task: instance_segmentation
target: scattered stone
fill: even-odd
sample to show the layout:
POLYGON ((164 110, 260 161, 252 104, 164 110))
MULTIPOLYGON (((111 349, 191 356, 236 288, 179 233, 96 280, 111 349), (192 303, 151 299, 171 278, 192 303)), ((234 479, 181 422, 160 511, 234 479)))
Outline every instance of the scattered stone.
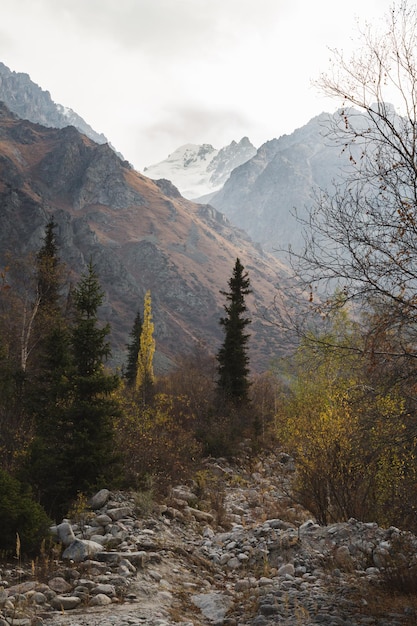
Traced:
MULTIPOLYGON (((174 487, 168 501, 176 506, 156 505, 147 516, 137 515, 134 494, 101 492, 91 498, 92 511, 88 513, 88 523, 76 524, 67 519, 54 528, 55 539, 64 547, 63 560, 51 566, 47 584, 38 582, 31 571, 16 565, 0 567, 0 624, 16 625, 16 620, 24 620, 25 626, 197 626, 210 624, 228 626, 298 626, 305 623, 311 626, 403 626, 417 622, 412 608, 387 612, 376 619, 371 614, 372 596, 363 591, 368 583, 377 591, 386 562, 391 557, 393 538, 402 535, 397 528, 385 529, 353 519, 323 527, 297 506, 284 507, 293 461, 271 456, 257 463, 248 474, 243 468, 233 468, 223 459, 207 464, 207 469, 215 466, 218 477, 224 482, 224 527, 216 525, 214 513, 196 508, 192 488, 185 485, 174 487)), ((415 548, 404 559, 405 563, 417 553, 417 538, 408 535, 415 548)))
POLYGON ((109 509, 107 512, 108 516, 110 517, 112 521, 117 521, 127 517, 132 517, 133 513, 131 508, 129 507, 117 507, 119 508, 109 509))

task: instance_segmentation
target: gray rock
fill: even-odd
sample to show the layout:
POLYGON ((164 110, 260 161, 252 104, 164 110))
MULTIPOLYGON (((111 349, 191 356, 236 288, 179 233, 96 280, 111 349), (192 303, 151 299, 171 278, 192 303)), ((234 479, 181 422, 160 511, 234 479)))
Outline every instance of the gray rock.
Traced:
POLYGON ((112 518, 108 515, 104 513, 103 514, 96 516, 93 521, 93 524, 97 526, 102 526, 104 527, 112 523, 112 518))
POLYGON ((85 560, 90 557, 95 555, 103 550, 103 546, 98 543, 88 540, 81 540, 77 539, 67 547, 62 556, 63 560, 69 560, 75 562, 81 562, 85 560))
POLYGON ((110 491, 107 489, 102 489, 94 495, 90 500, 89 503, 90 507, 94 510, 96 510, 100 509, 105 506, 110 496, 110 491))
POLYGON ((232 599, 230 597, 220 593, 210 593, 208 594, 198 594, 191 597, 192 602, 199 608, 204 616, 211 621, 216 622, 223 620, 232 603, 232 599))
POLYGON ((60 577, 55 577, 51 579, 48 582, 49 587, 55 592, 59 594, 68 593, 72 588, 72 587, 64 578, 60 577))
POLYGON ((63 611, 70 610, 77 608, 81 602, 80 598, 76 596, 68 596, 58 595, 52 599, 51 604, 54 609, 63 611))
POLYGON ((56 527, 58 541, 65 546, 69 546, 76 538, 71 525, 69 522, 63 522, 56 527))
POLYGON ((214 518, 212 514, 204 511, 187 506, 186 508, 185 506, 184 512, 191 515, 199 522, 205 523, 207 524, 211 524, 214 522, 214 518))
POLYGON ((188 505, 192 505, 196 503, 198 499, 196 495, 186 486, 181 485, 174 487, 171 492, 173 498, 185 501, 188 505))
POLYGON ((278 569, 278 575, 281 576, 285 576, 289 575, 290 576, 294 576, 295 572, 295 568, 293 564, 291 563, 287 563, 283 565, 278 569))
POLYGON ((267 603, 260 605, 260 610, 261 614, 265 616, 270 615, 275 615, 279 612, 277 606, 272 604, 267 603))
POLYGON ((108 509, 107 513, 111 520, 116 521, 120 520, 126 517, 131 517, 133 514, 132 509, 129 507, 119 507, 112 509, 108 509))
POLYGON ((92 590, 92 594, 95 595, 103 594, 106 595, 111 598, 116 596, 116 593, 115 586, 111 584, 107 584, 103 583, 99 584, 96 588, 92 590))
POLYGON ((46 595, 43 593, 39 591, 37 591, 31 596, 31 600, 34 604, 41 605, 45 604, 46 602, 46 595))
POLYGON ((99 593, 92 598, 90 602, 90 606, 105 606, 111 604, 112 602, 111 598, 107 595, 103 593, 99 593))

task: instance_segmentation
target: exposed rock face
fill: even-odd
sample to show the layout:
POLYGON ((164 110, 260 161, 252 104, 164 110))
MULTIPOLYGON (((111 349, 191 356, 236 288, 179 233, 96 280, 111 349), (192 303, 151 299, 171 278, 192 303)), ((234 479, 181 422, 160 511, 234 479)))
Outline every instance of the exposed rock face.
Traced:
POLYGON ((286 135, 263 144, 254 157, 233 171, 221 190, 211 197, 210 202, 221 211, 235 224, 247 231, 254 241, 259 241, 268 251, 287 250, 290 245, 298 251, 303 243, 302 229, 295 217, 296 212, 301 218, 306 216, 314 201, 314 193, 321 189, 331 189, 334 180, 340 180, 342 169, 349 167, 348 155, 342 153, 342 148, 330 143, 326 136, 326 129, 332 116, 324 113, 290 135, 286 135))
MULTIPOLYGON (((216 351, 222 336, 219 323, 224 300, 219 290, 226 289, 236 258, 240 258, 252 279, 254 294, 248 305, 255 317, 258 307, 273 310, 273 300, 277 288, 288 289, 286 267, 253 245, 245 233, 234 228, 220 212, 209 206, 195 204, 182 198, 173 185, 165 181, 154 182, 135 171, 106 145, 97 145, 72 127, 60 130, 39 126, 11 115, 5 107, 0 107, 0 264, 4 264, 6 251, 22 256, 40 248, 48 218, 53 215, 58 227, 59 254, 71 273, 74 282, 92 257, 106 295, 100 318, 111 323, 114 358, 119 365, 125 357, 125 345, 137 311, 142 309, 145 291, 151 290, 157 354, 156 366, 161 368, 202 341, 216 351)), ((252 363, 260 369, 267 367, 282 345, 282 338, 258 317, 251 326, 253 341, 252 363)))
POLYGON ((12 71, 0 61, 0 101, 4 102, 9 109, 20 117, 48 127, 63 128, 70 125, 75 127, 82 133, 97 143, 108 143, 106 137, 102 134, 96 132, 76 113, 72 110, 54 102, 51 97, 49 92, 43 90, 31 80, 29 74, 12 71))

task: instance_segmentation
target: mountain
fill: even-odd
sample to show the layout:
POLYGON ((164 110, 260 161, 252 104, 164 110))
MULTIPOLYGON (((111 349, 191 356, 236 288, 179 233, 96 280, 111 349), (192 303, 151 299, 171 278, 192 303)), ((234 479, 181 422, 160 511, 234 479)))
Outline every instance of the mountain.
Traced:
POLYGON ((75 127, 82 133, 97 143, 101 144, 108 143, 107 138, 94 130, 76 113, 71 109, 55 103, 52 99, 49 92, 43 90, 31 80, 29 74, 12 71, 0 61, 0 101, 4 103, 10 111, 22 118, 48 127, 63 128, 70 125, 75 127))
POLYGON ((114 359, 120 365, 125 358, 125 347, 137 310, 142 310, 145 291, 151 289, 157 353, 156 365, 159 370, 172 364, 177 356, 191 350, 202 341, 210 351, 217 351, 223 336, 219 323, 225 301, 219 290, 226 289, 236 258, 240 258, 252 279, 253 291, 247 302, 253 321, 251 325, 251 361, 255 369, 262 370, 283 350, 284 340, 275 327, 265 321, 261 312, 267 310, 271 318, 275 316, 274 297, 280 289, 285 293, 290 290, 286 267, 254 245, 245 233, 233 227, 223 215, 211 206, 192 203, 182 197, 177 189, 167 180, 154 181, 135 171, 126 161, 122 161, 107 144, 99 145, 70 126, 62 129, 48 128, 19 118, 2 105, 0 114, 0 267, 39 249, 47 222, 52 214, 58 226, 58 240, 61 259, 65 262, 72 281, 77 280, 91 258, 96 267, 106 295, 101 314, 103 320, 111 322, 114 359))
POLYGON ((164 160, 143 170, 147 176, 153 179, 165 178, 172 181, 174 185, 178 188, 183 196, 189 199, 193 199, 208 195, 220 189, 229 176, 232 170, 248 160, 256 154, 256 150, 247 137, 243 137, 238 143, 234 141, 219 150, 214 148, 211 144, 186 144, 177 149, 164 160))
POLYGON ((220 190, 210 198, 210 203, 225 214, 233 223, 246 231, 254 241, 259 242, 266 250, 279 254, 279 250, 288 250, 289 245, 299 251, 303 243, 302 229, 295 217, 295 212, 300 217, 306 217, 314 202, 314 193, 321 189, 331 189, 335 180, 346 174, 349 167, 349 154, 328 139, 328 129, 339 114, 322 113, 291 134, 267 142, 260 147, 255 156, 232 171, 228 179, 220 190))

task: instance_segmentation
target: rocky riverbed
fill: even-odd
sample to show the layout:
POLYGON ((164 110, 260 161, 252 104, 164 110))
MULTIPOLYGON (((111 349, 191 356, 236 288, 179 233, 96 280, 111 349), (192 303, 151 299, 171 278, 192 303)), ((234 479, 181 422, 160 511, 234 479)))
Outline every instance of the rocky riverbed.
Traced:
POLYGON ((164 503, 152 504, 144 494, 118 493, 102 490, 91 499, 88 508, 82 508, 53 529, 59 555, 37 559, 30 567, 15 563, 0 565, 0 626, 175 626, 219 625, 238 626, 371 626, 409 626, 417 624, 417 600, 411 595, 396 594, 393 586, 400 580, 403 587, 413 580, 417 542, 414 536, 402 533, 396 528, 383 529, 372 523, 364 523, 353 519, 328 526, 318 526, 308 512, 293 504, 287 494, 295 465, 286 454, 267 455, 251 464, 231 465, 221 459, 210 461, 192 484, 175 486, 164 503))

